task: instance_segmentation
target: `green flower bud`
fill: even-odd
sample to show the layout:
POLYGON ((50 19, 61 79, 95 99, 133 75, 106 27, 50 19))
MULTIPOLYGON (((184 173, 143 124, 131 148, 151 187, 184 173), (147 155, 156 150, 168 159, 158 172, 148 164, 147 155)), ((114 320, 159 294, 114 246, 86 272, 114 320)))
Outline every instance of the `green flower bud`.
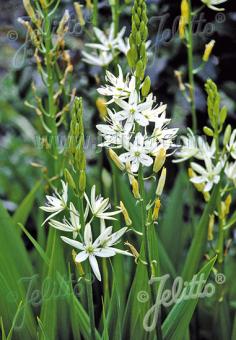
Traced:
POLYGON ((140 25, 140 21, 139 17, 135 12, 134 17, 134 21, 137 27, 141 26, 140 25))
POLYGON ((82 192, 80 193, 84 193, 86 188, 86 174, 84 170, 83 169, 80 173, 79 180, 79 190, 82 192))
POLYGON ((135 35, 137 32, 137 28, 134 22, 132 24, 132 31, 131 35, 135 35))
POLYGON ((144 30, 141 32, 142 34, 143 41, 146 41, 148 36, 148 28, 145 26, 144 30))
POLYGON ((212 129, 206 126, 203 128, 204 133, 208 136, 213 137, 214 133, 212 129))
POLYGON ((225 106, 221 109, 220 114, 220 121, 221 125, 223 125, 227 117, 227 107, 225 106))
POLYGON ((127 59, 130 67, 133 68, 134 68, 138 59, 138 57, 137 52, 135 48, 131 47, 127 54, 127 59))
POLYGON ((64 175, 65 179, 68 184, 73 190, 77 188, 76 187, 74 180, 72 176, 68 170, 68 169, 65 168, 64 171, 64 175))
POLYGON ((145 76, 147 77, 145 79, 141 90, 143 98, 144 97, 146 97, 149 93, 151 85, 151 81, 149 76, 145 76))
POLYGON ((226 128, 225 130, 223 142, 223 145, 226 146, 229 142, 231 136, 232 128, 230 124, 226 127, 226 128))
POLYGON ((132 32, 129 37, 129 41, 130 45, 131 46, 136 44, 135 36, 132 32))
POLYGON ((136 35, 136 43, 139 47, 141 45, 142 39, 141 41, 141 36, 140 32, 137 32, 136 35))
POLYGON ((146 55, 146 47, 144 42, 142 42, 140 49, 140 56, 143 57, 146 55))
POLYGON ((139 60, 136 65, 136 75, 141 81, 144 77, 144 66, 142 60, 139 60))

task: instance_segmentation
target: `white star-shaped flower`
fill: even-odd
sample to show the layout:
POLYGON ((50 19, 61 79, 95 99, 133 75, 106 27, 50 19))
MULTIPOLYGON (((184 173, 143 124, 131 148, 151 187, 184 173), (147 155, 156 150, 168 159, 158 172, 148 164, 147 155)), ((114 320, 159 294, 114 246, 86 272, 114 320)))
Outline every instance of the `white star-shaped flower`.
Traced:
POLYGON ((97 279, 101 282, 101 276, 98 264, 96 257, 107 258, 115 256, 118 253, 125 255, 132 256, 131 254, 126 251, 121 250, 113 247, 113 245, 119 241, 122 236, 123 236, 127 229, 126 227, 113 234, 112 233, 112 227, 106 228, 94 242, 92 237, 91 224, 86 224, 84 232, 84 239, 83 243, 70 239, 66 237, 61 237, 63 241, 76 248, 82 251, 76 255, 75 261, 80 263, 88 259, 90 263, 92 269, 97 279))
POLYGON ((153 159, 147 154, 150 151, 145 148, 144 141, 144 137, 140 132, 136 134, 136 135, 133 143, 130 143, 129 147, 129 151, 120 155, 119 157, 121 161, 125 164, 130 161, 131 167, 131 171, 134 173, 138 171, 139 169, 140 164, 141 164, 148 167, 149 166, 153 163, 153 159))
POLYGON ((144 102, 140 102, 140 99, 138 94, 136 90, 132 92, 131 93, 129 97, 128 102, 122 99, 119 99, 115 100, 115 103, 124 110, 122 110, 116 113, 116 118, 121 121, 126 120, 126 125, 131 127, 130 128, 131 130, 133 126, 136 121, 140 126, 144 126, 144 127, 149 125, 149 120, 144 116, 143 111, 147 111, 152 109, 153 101, 152 96, 148 96, 144 102))
POLYGON ((106 122, 109 124, 99 124, 96 126, 97 128, 100 132, 105 141, 103 143, 99 144, 99 146, 104 147, 114 147, 119 148, 128 144, 129 138, 130 126, 123 126, 112 111, 108 109, 107 112, 106 122))
MULTIPOLYGON (((65 232, 70 232, 73 234, 73 238, 76 239, 81 228, 80 216, 78 211, 76 209, 72 202, 71 202, 69 207, 70 213, 70 218, 69 222, 64 216, 63 222, 60 222, 56 220, 52 219, 49 221, 49 225, 59 230, 61 230, 65 232)), ((88 214, 88 205, 85 211, 84 220, 86 221, 88 214)))
POLYGON ((58 214, 67 208, 68 192, 68 184, 63 181, 61 181, 62 185, 62 194, 59 194, 56 190, 55 195, 51 196, 48 195, 46 196, 47 202, 45 206, 41 206, 40 209, 44 210, 43 211, 51 213, 51 215, 44 221, 43 225, 50 219, 58 214))
POLYGON ((220 179, 220 174, 222 169, 224 165, 224 160, 220 161, 214 166, 211 159, 209 158, 205 158, 204 163, 205 161, 206 168, 194 162, 191 163, 191 168, 199 174, 199 176, 193 177, 190 180, 194 183, 205 183, 204 192, 209 192, 215 184, 219 183, 220 179))
POLYGON ((235 160, 236 158, 236 129, 234 129, 231 135, 230 140, 227 146, 227 149, 228 151, 235 160))
POLYGON ((130 93, 134 91, 135 89, 135 78, 133 75, 130 79, 129 74, 125 79, 121 68, 118 64, 118 69, 119 73, 118 77, 115 77, 111 72, 107 71, 106 72, 105 80, 109 83, 104 86, 97 89, 98 93, 104 96, 111 96, 112 98, 107 104, 111 103, 115 100, 121 98, 125 99, 129 97, 130 93))
POLYGON ((115 38, 114 25, 115 24, 112 24, 109 30, 107 35, 103 31, 96 27, 93 28, 96 37, 99 42, 100 43, 86 43, 85 46, 90 48, 108 52, 109 51, 111 51, 115 49, 119 46, 119 43, 123 36, 125 32, 126 28, 124 26, 122 29, 117 35, 115 38))
POLYGON ((104 198, 101 196, 97 196, 96 198, 96 187, 94 184, 91 190, 91 193, 90 200, 85 192, 85 198, 93 216, 99 218, 99 219, 110 220, 115 220, 114 216, 120 213, 121 211, 122 210, 108 212, 107 210, 110 209, 111 206, 109 202, 109 198, 104 198))
POLYGON ((232 181, 234 184, 236 188, 236 162, 232 163, 227 163, 226 167, 225 168, 225 173, 228 179, 232 181))

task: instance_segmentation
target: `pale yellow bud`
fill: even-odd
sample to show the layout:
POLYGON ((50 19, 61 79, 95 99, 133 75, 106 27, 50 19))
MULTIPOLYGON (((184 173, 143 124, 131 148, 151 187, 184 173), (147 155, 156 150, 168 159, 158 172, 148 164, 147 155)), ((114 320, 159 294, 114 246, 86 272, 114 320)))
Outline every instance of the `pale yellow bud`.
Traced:
POLYGON ((86 5, 87 9, 92 10, 93 9, 93 5, 91 1, 92 0, 86 0, 86 5))
POLYGON ((176 77, 178 81, 180 91, 185 91, 185 86, 182 79, 182 72, 180 71, 175 70, 175 72, 174 72, 176 77))
POLYGON ((135 258, 136 260, 138 259, 140 255, 134 246, 127 241, 124 243, 124 244, 128 246, 132 254, 135 258))
POLYGON ((120 201, 120 205, 121 211, 124 217, 126 225, 128 226, 132 225, 132 221, 129 216, 128 212, 124 205, 122 201, 120 201))
POLYGON ((209 192, 203 192, 203 195, 206 202, 208 202, 210 200, 210 196, 209 192))
POLYGON ((81 263, 76 261, 75 260, 77 254, 73 248, 72 253, 72 257, 74 262, 75 262, 77 270, 78 268, 79 274, 80 276, 84 276, 85 274, 85 272, 84 271, 81 263))
POLYGON ((40 3, 43 9, 47 8, 47 1, 45 0, 39 0, 40 3))
POLYGON ((189 5, 187 0, 182 0, 181 5, 181 15, 179 23, 179 35, 182 40, 185 36, 185 27, 188 23, 189 19, 189 5))
POLYGON ((76 2, 74 4, 75 9, 80 25, 83 26, 85 25, 85 21, 83 15, 83 13, 81 9, 82 5, 80 3, 76 2))
POLYGON ((166 170, 165 166, 162 170, 158 183, 156 191, 156 195, 159 196, 161 196, 165 185, 166 177, 166 170))
POLYGON ((158 151, 158 153, 156 155, 153 167, 153 171, 156 173, 159 172, 159 171, 163 166, 165 162, 166 158, 166 151, 162 146, 158 151))
POLYGON ((23 0, 23 4, 28 15, 34 23, 37 21, 36 15, 32 6, 30 0, 23 0))
POLYGON ((131 185, 132 183, 132 189, 134 196, 136 199, 140 199, 141 197, 139 191, 139 184, 137 180, 136 181, 135 177, 133 177, 132 181, 131 185))
POLYGON ((228 215, 230 211, 230 207, 232 202, 232 198, 231 194, 229 194, 226 199, 225 202, 225 214, 228 215))
POLYGON ((107 108, 105 99, 101 97, 99 97, 96 101, 96 106, 99 112, 100 117, 102 120, 106 120, 105 119, 107 115, 107 108))
POLYGON ((213 233, 215 221, 215 217, 213 213, 212 215, 209 216, 208 232, 208 241, 212 241, 213 239, 213 233))
POLYGON ((215 40, 211 40, 208 44, 205 45, 205 49, 202 59, 205 63, 206 62, 208 61, 211 54, 214 46, 215 44, 215 40))
MULTIPOLYGON (((198 191, 202 193, 204 189, 205 186, 204 183, 193 183, 194 186, 198 191)), ((188 170, 188 174, 190 179, 197 176, 195 172, 194 172, 192 168, 189 168, 188 170)))
POLYGON ((117 154, 111 149, 108 150, 109 156, 114 163, 117 167, 118 168, 122 171, 125 169, 125 165, 121 162, 117 154))
POLYGON ((70 11, 66 10, 60 22, 57 30, 57 34, 60 36, 61 36, 65 33, 67 29, 66 26, 68 22, 70 17, 69 12, 70 11))
POLYGON ((155 200, 155 203, 152 216, 153 221, 156 221, 158 219, 160 207, 161 207, 161 202, 159 198, 155 200))

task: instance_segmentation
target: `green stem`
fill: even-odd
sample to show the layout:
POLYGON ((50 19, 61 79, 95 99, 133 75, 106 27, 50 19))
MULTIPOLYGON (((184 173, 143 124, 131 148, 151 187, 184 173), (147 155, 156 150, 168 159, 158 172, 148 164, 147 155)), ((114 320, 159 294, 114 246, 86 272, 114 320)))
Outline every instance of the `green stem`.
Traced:
MULTIPOLYGON (((96 335, 95 331, 96 329, 95 325, 94 308, 93 298, 92 281, 91 269, 90 268, 89 263, 86 263, 85 266, 86 272, 89 277, 85 284, 86 286, 86 291, 88 308, 90 321, 91 335, 91 340, 95 340, 96 339, 96 335)), ((81 226, 82 231, 84 231, 85 227, 84 212, 83 197, 80 197, 79 200, 79 210, 80 214, 81 226)))
POLYGON ((146 216, 145 197, 145 192, 143 176, 143 168, 140 166, 138 177, 138 180, 140 189, 141 201, 140 199, 141 209, 141 220, 143 233, 144 239, 145 257, 146 262, 148 263, 148 267, 150 267, 148 249, 148 240, 146 222, 146 216))
MULTIPOLYGON (((149 226, 148 221, 146 209, 146 199, 143 176, 143 169, 141 166, 139 170, 138 179, 140 188, 141 202, 140 200, 141 206, 141 214, 142 226, 144 241, 144 247, 145 261, 147 262, 148 270, 148 276, 150 280, 152 276, 152 265, 151 260, 152 262, 151 251, 149 245, 149 226)), ((150 289, 151 291, 151 296, 152 302, 154 305, 155 301, 156 291, 154 285, 151 285, 150 289)), ((159 323, 156 330, 157 340, 162 340, 162 337, 161 326, 159 323)))
POLYGON ((89 315, 90 319, 91 335, 91 340, 96 340, 95 325, 94 309, 93 296, 92 283, 92 279, 91 270, 88 264, 87 264, 86 268, 89 275, 89 279, 86 283, 86 290, 88 306, 89 315))
POLYGON ((44 34, 45 38, 45 44, 46 50, 45 55, 47 75, 47 81, 48 103, 48 112, 49 116, 47 120, 47 123, 51 131, 50 137, 52 137, 51 144, 53 159, 50 159, 50 163, 53 163, 51 168, 49 165, 49 170, 53 169, 53 175, 57 175, 57 162, 58 158, 57 141, 57 129, 55 117, 56 111, 56 107, 54 101, 54 87, 53 89, 54 81, 51 50, 52 45, 51 28, 51 21, 47 11, 45 14, 45 30, 44 34))
POLYGON ((195 97, 195 86, 194 79, 193 58, 193 45, 192 24, 192 11, 191 0, 189 0, 189 14, 188 31, 187 42, 188 62, 188 74, 190 89, 190 101, 191 105, 192 121, 192 127, 194 132, 196 133, 197 131, 197 120, 196 116, 195 97))
POLYGON ((97 27, 98 23, 98 0, 94 0, 93 3, 93 11, 92 22, 93 26, 97 27))
POLYGON ((119 4, 120 6, 119 0, 114 0, 113 5, 111 7, 112 11, 112 15, 114 26, 114 31, 116 37, 119 30, 119 4))

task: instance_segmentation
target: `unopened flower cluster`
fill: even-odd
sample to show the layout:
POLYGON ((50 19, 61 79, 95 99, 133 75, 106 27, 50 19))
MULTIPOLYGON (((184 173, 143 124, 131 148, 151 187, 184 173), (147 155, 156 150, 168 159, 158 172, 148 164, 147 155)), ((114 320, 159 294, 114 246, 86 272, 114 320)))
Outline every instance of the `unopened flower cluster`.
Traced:
POLYGON ((182 146, 175 154, 177 159, 173 162, 179 162, 189 160, 187 159, 195 160, 190 163, 191 167, 189 170, 190 179, 199 191, 206 193, 212 190, 215 184, 218 184, 222 177, 226 183, 226 189, 233 185, 236 187, 236 129, 232 130, 231 126, 229 125, 225 128, 222 143, 220 137, 220 133, 224 128, 224 124, 227 117, 227 112, 226 107, 220 108, 220 97, 216 85, 209 79, 206 84, 206 88, 208 95, 208 112, 211 128, 207 127, 204 128, 205 136, 206 137, 194 136, 193 132, 189 129, 187 136, 181 137, 182 141, 182 146), (210 145, 207 140, 207 136, 213 139, 210 145))

